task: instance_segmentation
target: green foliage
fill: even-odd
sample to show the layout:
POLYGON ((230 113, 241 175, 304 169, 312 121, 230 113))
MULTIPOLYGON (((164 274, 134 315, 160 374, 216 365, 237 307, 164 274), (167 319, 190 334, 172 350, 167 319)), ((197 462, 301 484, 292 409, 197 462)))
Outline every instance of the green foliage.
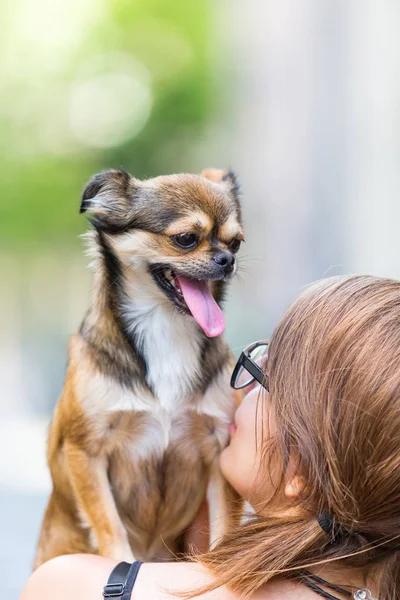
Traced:
MULTIPOLYGON (((0 86, 4 110, 0 111, 0 146, 3 157, 1 165, 0 238, 3 243, 30 244, 73 242, 75 235, 84 229, 84 223, 78 212, 80 193, 90 174, 105 168, 122 166, 139 177, 148 177, 163 172, 175 171, 178 165, 189 169, 188 151, 213 109, 209 44, 210 11, 209 0, 106 0, 102 2, 58 0, 53 13, 43 14, 40 22, 43 31, 32 30, 33 41, 28 40, 20 17, 28 7, 28 0, 11 6, 7 20, 2 20, 3 28, 8 27, 10 34, 1 41, 0 86), (133 101, 130 106, 129 93, 133 101)), ((49 5, 39 1, 35 6, 38 11, 49 5)))

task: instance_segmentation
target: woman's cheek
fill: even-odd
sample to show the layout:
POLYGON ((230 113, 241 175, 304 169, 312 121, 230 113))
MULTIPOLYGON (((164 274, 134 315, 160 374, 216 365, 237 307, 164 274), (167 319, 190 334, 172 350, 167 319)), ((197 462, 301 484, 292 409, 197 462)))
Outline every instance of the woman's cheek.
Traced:
POLYGON ((246 499, 248 499, 256 479, 257 469, 257 465, 252 447, 243 431, 238 427, 236 431, 231 437, 230 443, 222 452, 220 456, 220 466, 222 474, 237 492, 246 499))
POLYGON ((255 429, 256 419, 260 421, 260 415, 256 413, 257 401, 260 391, 260 387, 258 386, 246 395, 236 412, 235 419, 236 427, 231 427, 231 439, 229 444, 222 452, 220 458, 220 467, 223 475, 237 492, 247 500, 254 492, 254 487, 259 467, 259 463, 260 457, 256 445, 255 429))

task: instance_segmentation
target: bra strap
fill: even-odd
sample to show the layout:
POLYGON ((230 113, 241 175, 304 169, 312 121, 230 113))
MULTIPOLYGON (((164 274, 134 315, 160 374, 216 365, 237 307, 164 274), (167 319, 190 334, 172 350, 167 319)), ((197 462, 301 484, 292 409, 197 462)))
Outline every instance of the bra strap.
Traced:
POLYGON ((103 589, 103 594, 104 598, 113 598, 121 600, 130 600, 132 589, 136 580, 139 570, 142 564, 140 561, 136 561, 131 564, 126 562, 121 562, 116 565, 112 571, 106 584, 103 589))

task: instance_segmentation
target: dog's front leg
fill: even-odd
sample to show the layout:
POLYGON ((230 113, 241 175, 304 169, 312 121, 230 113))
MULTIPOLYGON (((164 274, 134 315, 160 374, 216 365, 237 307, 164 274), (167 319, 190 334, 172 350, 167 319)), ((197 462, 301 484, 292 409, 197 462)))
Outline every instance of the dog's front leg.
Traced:
POLYGON ((98 551, 100 555, 118 560, 124 560, 130 562, 134 560, 128 540, 127 534, 119 516, 111 490, 107 475, 106 458, 89 456, 82 448, 66 440, 64 447, 71 482, 79 508, 83 513, 92 529, 95 537, 98 551))
POLYGON ((241 504, 239 497, 223 476, 219 467, 219 458, 212 465, 207 491, 207 499, 209 508, 210 528, 210 549, 212 549, 218 542, 234 525, 240 521, 240 508, 241 504))

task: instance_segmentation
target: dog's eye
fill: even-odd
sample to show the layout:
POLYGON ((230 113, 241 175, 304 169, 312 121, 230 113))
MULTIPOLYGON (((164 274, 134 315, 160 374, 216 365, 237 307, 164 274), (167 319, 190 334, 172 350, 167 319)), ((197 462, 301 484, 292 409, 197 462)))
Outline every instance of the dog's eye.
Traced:
POLYGON ((173 241, 179 246, 186 249, 191 248, 192 248, 198 244, 198 238, 195 234, 191 233, 181 233, 183 234, 179 234, 172 237, 173 241))
POLYGON ((230 252, 237 253, 240 248, 241 242, 242 241, 238 239, 234 239, 229 243, 228 248, 232 251, 230 252))

